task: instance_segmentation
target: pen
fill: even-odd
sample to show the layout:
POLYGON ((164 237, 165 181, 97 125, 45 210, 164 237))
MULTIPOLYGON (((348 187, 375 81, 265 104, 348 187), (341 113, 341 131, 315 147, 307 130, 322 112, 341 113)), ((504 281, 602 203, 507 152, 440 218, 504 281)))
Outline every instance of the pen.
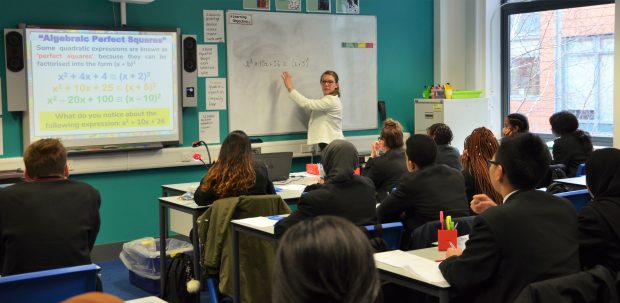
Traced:
POLYGON ((444 218, 443 211, 440 211, 440 220, 441 228, 439 228, 443 230, 444 228, 444 218))

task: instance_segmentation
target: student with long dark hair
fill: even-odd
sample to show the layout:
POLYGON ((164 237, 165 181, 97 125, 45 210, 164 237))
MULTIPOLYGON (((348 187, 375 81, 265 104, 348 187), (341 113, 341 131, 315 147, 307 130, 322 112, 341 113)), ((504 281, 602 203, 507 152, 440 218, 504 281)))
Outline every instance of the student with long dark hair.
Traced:
POLYGON ((382 201, 396 186, 403 174, 407 172, 402 127, 399 122, 392 119, 386 119, 380 135, 380 139, 373 143, 371 147, 371 156, 368 160, 361 175, 368 177, 374 182, 376 190, 377 201, 382 201))
POLYGON ((273 275, 272 298, 272 303, 308 303, 312 302, 333 303, 371 303, 380 302, 380 282, 373 258, 373 251, 366 236, 359 227, 342 218, 331 216, 320 216, 300 222, 287 231, 280 241, 276 258, 273 275))
POLYGON ((219 155, 217 160, 208 171, 201 181, 199 186, 194 195, 194 201, 199 205, 209 205, 218 199, 243 195, 252 195, 275 194, 275 189, 272 182, 269 179, 267 169, 264 164, 252 160, 252 154, 250 142, 248 137, 243 131, 237 130, 230 133, 225 139, 220 149, 219 155))
POLYGON ((488 172, 488 162, 498 150, 499 144, 493 133, 488 129, 484 127, 480 127, 473 130, 471 134, 465 139, 464 150, 461 160, 463 167, 463 174, 465 181, 468 201, 472 201, 474 196, 483 194, 489 197, 494 201, 502 201, 500 194, 496 192, 492 185, 488 172))
POLYGON ((299 106, 307 110, 311 111, 310 118, 308 125, 308 134, 307 145, 318 144, 320 149, 323 150, 327 144, 331 143, 334 139, 343 139, 344 137, 342 130, 342 104, 340 100, 339 78, 336 72, 328 70, 321 75, 320 82, 323 95, 320 99, 310 99, 301 94, 293 87, 292 76, 289 72, 283 72, 282 77, 285 86, 289 93, 289 97, 299 106))
POLYGON ((617 221, 620 217, 620 150, 613 148, 608 148, 595 151, 586 163, 586 184, 593 198, 594 199, 581 209, 578 218, 581 263, 583 267, 588 268, 600 264, 615 272, 620 272, 620 225, 617 221))
POLYGON ((549 119, 553 134, 559 138, 554 141, 553 148, 553 164, 565 164, 567 177, 574 177, 578 167, 581 163, 585 163, 593 151, 593 147, 591 137, 588 132, 578 129, 579 125, 577 117, 573 114, 567 111, 561 111, 552 115, 549 119))

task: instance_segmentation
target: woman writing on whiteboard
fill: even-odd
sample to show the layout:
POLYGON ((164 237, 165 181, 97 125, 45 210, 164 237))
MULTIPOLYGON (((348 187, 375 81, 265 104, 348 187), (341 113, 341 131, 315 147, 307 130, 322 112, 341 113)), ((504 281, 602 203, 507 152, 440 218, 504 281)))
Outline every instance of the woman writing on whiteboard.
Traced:
POLYGON ((289 97, 302 108, 311 111, 310 118, 308 125, 308 139, 307 144, 318 144, 320 151, 332 141, 336 139, 343 139, 344 137, 342 130, 342 105, 340 98, 338 75, 333 71, 325 71, 321 76, 320 80, 323 96, 319 99, 311 99, 307 98, 298 92, 293 86, 291 73, 285 72, 281 75, 286 88, 289 92, 289 97))

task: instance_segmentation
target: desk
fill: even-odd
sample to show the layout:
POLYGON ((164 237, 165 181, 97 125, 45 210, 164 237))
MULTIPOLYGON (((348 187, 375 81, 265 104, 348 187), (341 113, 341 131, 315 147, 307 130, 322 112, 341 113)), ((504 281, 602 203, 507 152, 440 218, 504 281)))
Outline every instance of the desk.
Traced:
POLYGON ((567 184, 572 185, 578 186, 582 188, 586 188, 586 177, 584 174, 583 176, 577 177, 568 178, 558 179, 554 180, 554 182, 559 182, 567 184))
MULTIPOLYGON (((423 281, 419 275, 410 272, 402 268, 389 265, 379 261, 375 262, 381 279, 387 281, 412 289, 434 296, 439 297, 439 303, 448 303, 450 300, 450 285, 445 281, 437 283, 423 281)), ((431 247, 407 252, 421 257, 432 260, 440 260, 445 258, 445 251, 438 251, 437 247, 431 247)))
MULTIPOLYGON (((240 279, 239 256, 239 233, 243 232, 264 239, 272 241, 278 241, 274 234, 274 227, 273 225, 266 227, 258 227, 247 223, 242 219, 240 220, 232 220, 230 227, 232 235, 232 248, 233 258, 232 262, 233 286, 233 302, 237 303, 241 303, 240 279)), ((274 220, 274 226, 277 221, 274 220)))
MULTIPOLYGON (((160 270, 161 274, 160 283, 160 295, 163 296, 164 289, 167 270, 166 269, 166 240, 168 237, 168 209, 173 209, 185 213, 190 214, 192 218, 193 234, 191 239, 193 244, 198 242, 198 236, 197 219, 209 206, 199 206, 191 200, 180 200, 178 196, 177 196, 159 198, 160 235, 160 270)), ((193 256, 194 274, 197 280, 201 282, 201 268, 199 263, 200 257, 199 245, 193 245, 193 256)), ((200 296, 197 296, 197 301, 200 302, 200 296)))
MULTIPOLYGON (((319 182, 319 176, 308 174, 304 172, 298 173, 291 173, 289 180, 282 182, 274 182, 274 186, 280 190, 276 193, 289 204, 296 201, 301 195, 305 187, 305 186, 317 183, 319 182)), ((175 211, 171 211, 170 216, 170 229, 178 233, 187 235, 192 226, 189 223, 189 217, 186 213, 175 211)), ((199 185, 199 182, 188 182, 190 183, 167 184, 161 185, 163 197, 172 196, 178 196, 188 192, 194 192, 199 185)))

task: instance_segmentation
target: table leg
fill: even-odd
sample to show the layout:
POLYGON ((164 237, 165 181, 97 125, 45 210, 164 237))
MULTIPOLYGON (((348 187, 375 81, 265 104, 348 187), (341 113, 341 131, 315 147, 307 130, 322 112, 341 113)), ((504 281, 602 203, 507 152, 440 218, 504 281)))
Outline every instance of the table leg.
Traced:
POLYGON ((168 224, 167 215, 167 208, 160 204, 159 210, 160 220, 160 298, 163 298, 167 272, 166 267, 166 244, 168 224))
POLYGON ((240 274, 239 269, 240 271, 239 262, 239 233, 235 227, 234 224, 230 224, 231 231, 232 235, 232 252, 233 256, 232 263, 233 288, 233 301, 236 303, 241 303, 240 292, 240 274))
POLYGON ((447 290, 440 290, 439 293, 439 302, 442 303, 449 303, 450 299, 450 292, 447 290))

